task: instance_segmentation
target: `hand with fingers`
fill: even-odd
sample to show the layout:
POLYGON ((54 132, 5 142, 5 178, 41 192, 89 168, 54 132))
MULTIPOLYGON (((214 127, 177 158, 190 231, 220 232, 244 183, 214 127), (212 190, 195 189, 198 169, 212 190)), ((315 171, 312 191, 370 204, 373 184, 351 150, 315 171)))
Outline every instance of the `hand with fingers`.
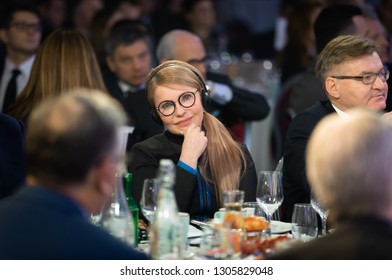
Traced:
POLYGON ((208 140, 206 136, 204 131, 198 126, 192 124, 184 133, 184 140, 181 153, 180 160, 191 167, 196 169, 198 160, 204 151, 207 146, 207 142, 208 140))

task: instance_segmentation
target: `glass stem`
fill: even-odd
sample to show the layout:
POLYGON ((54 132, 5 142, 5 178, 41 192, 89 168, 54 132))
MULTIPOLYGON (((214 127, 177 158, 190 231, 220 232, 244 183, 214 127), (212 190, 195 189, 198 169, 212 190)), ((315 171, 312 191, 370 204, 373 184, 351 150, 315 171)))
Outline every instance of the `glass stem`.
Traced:
POLYGON ((326 227, 327 225, 327 219, 326 217, 322 217, 322 236, 325 236, 327 233, 326 227))
POLYGON ((271 222, 272 218, 272 214, 267 214, 266 217, 267 215, 267 220, 269 224, 269 226, 267 230, 267 234, 270 239, 271 237, 271 225, 272 227, 271 222))

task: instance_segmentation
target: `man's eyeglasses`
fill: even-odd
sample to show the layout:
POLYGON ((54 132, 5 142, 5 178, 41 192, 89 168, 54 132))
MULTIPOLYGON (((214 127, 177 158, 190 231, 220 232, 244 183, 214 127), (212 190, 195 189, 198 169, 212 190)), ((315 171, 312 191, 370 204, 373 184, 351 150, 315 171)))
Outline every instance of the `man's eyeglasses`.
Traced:
POLYGON ((27 31, 40 32, 42 31, 42 27, 40 23, 34 23, 30 24, 23 22, 16 22, 9 25, 9 28, 13 27, 21 31, 27 31))
POLYGON ((194 66, 194 65, 203 64, 208 63, 206 62, 210 59, 208 58, 210 57, 206 56, 200 59, 191 59, 187 61, 186 62, 194 66))
MULTIPOLYGON (((196 92, 185 92, 180 95, 178 99, 178 103, 183 107, 185 108, 189 108, 193 106, 195 104, 196 98, 195 94, 198 90, 194 91, 196 92)), ((166 100, 166 101, 161 102, 156 109, 163 115, 166 116, 170 116, 175 112, 176 106, 175 102, 170 100, 166 100)))
POLYGON ((379 77, 382 82, 386 82, 388 79, 390 74, 388 70, 383 69, 378 73, 366 73, 362 75, 358 76, 330 76, 337 79, 351 79, 355 80, 362 81, 363 84, 369 85, 374 83, 377 77, 379 77))

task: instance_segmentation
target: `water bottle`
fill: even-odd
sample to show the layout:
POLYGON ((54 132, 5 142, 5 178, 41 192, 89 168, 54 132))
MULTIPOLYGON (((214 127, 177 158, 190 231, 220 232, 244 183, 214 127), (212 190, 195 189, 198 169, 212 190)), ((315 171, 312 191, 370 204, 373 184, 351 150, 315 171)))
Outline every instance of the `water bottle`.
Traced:
POLYGON ((115 188, 110 200, 104 208, 102 214, 99 224, 101 226, 114 236, 122 240, 132 246, 134 246, 135 242, 135 236, 134 221, 127 203, 124 192, 124 178, 123 180, 124 169, 119 168, 116 175, 116 183, 115 188))
POLYGON ((154 259, 182 259, 183 257, 184 246, 182 238, 182 226, 178 214, 178 210, 173 188, 175 181, 175 167, 173 161, 166 159, 162 159, 160 162, 157 177, 160 185, 159 190, 157 204, 157 208, 150 230, 151 257, 154 259))
POLYGON ((129 172, 125 172, 123 175, 123 181, 125 190, 125 194, 127 202, 130 212, 132 216, 134 229, 134 238, 135 236, 134 246, 137 247, 138 243, 138 233, 139 235, 138 228, 139 208, 133 197, 132 193, 133 181, 133 174, 129 172))

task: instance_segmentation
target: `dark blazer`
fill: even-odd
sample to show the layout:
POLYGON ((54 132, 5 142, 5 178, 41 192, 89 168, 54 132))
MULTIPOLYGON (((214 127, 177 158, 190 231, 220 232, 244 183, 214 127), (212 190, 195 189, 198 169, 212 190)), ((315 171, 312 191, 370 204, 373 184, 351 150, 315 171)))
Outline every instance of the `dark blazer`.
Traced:
POLYGON ((130 137, 128 143, 129 148, 134 144, 138 142, 142 141, 150 137, 163 132, 163 126, 154 121, 151 115, 149 106, 146 95, 145 90, 139 90, 135 92, 129 93, 123 93, 118 84, 118 79, 112 72, 108 71, 104 71, 103 76, 106 87, 110 94, 120 102, 123 106, 129 118, 129 124, 135 127, 134 131, 130 137))
MULTIPOLYGON (((134 197, 136 201, 140 201, 144 179, 156 177, 160 159, 167 158, 173 160, 174 164, 178 164, 184 137, 171 134, 167 131, 163 134, 157 135, 145 141, 135 144, 131 150, 130 157, 130 170, 133 174, 134 197)), ((197 181, 199 176, 176 165, 176 183, 174 187, 175 194, 179 211, 190 213, 191 217, 197 219, 212 218, 214 214, 220 207, 218 198, 212 186, 207 186, 204 181, 200 186, 197 181)), ((247 168, 244 175, 241 180, 239 188, 245 191, 245 197, 244 201, 255 201, 257 181, 257 175, 253 161, 244 144, 243 148, 247 156, 247 168)))
POLYGON ((207 80, 226 85, 230 87, 233 93, 233 99, 225 105, 221 105, 213 101, 211 101, 207 109, 209 112, 219 110, 220 114, 216 116, 225 126, 229 127, 238 122, 261 120, 267 117, 270 111, 270 107, 265 97, 259 93, 255 93, 244 89, 239 88, 233 85, 231 80, 227 75, 211 72, 207 72, 207 80))
POLYGON ((294 204, 302 202, 310 202, 310 187, 306 176, 305 163, 305 151, 311 133, 319 121, 328 114, 336 112, 329 101, 318 101, 312 106, 310 108, 299 114, 293 119, 289 126, 286 134, 284 150, 283 173, 282 181, 283 185, 284 198, 281 209, 282 209, 282 220, 290 223, 294 204))
POLYGON ((314 59, 312 63, 305 72, 297 75, 298 79, 292 89, 292 94, 291 92, 289 104, 291 108, 295 111, 295 114, 298 114, 304 111, 315 103, 319 100, 326 100, 328 99, 322 84, 321 80, 316 76, 315 69, 316 59, 314 59))
POLYGON ((301 244, 297 246, 277 253, 268 257, 270 259, 290 259, 313 260, 319 260, 323 259, 328 260, 365 260, 392 259, 392 224, 374 217, 362 217, 341 222, 333 232, 327 236, 318 238, 301 244))
POLYGON ((24 126, 22 122, 16 119, 2 113, 0 113, 0 199, 10 195, 16 191, 24 181, 25 177, 25 165, 24 142, 24 126))
POLYGON ((42 260, 55 259, 61 260, 70 259, 80 260, 85 259, 102 259, 106 260, 131 259, 147 259, 146 255, 140 251, 133 248, 112 236, 104 230, 91 223, 86 214, 75 202, 64 196, 47 188, 35 186, 22 189, 19 193, 0 201, 0 259, 38 259, 42 260))

